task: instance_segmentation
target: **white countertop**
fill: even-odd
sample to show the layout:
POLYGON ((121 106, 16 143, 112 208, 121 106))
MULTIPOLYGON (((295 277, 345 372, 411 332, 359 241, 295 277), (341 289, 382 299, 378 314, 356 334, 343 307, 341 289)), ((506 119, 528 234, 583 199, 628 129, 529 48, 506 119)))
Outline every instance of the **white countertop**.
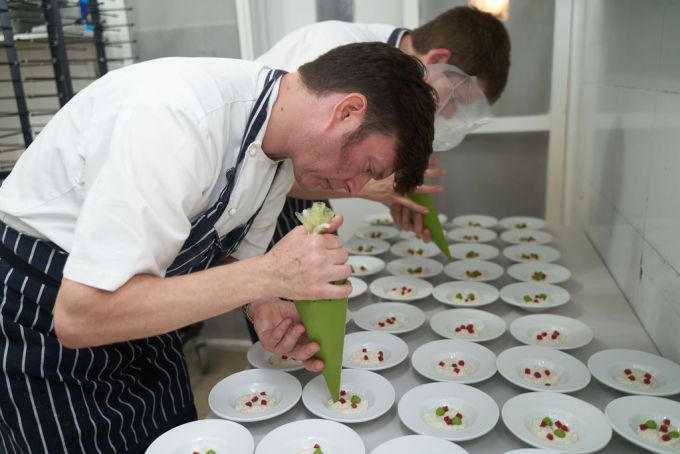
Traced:
MULTIPOLYGON (((571 292, 571 301, 567 304, 544 313, 558 314, 578 319, 590 326, 594 334, 594 340, 582 348, 566 351, 586 364, 591 355, 601 350, 613 348, 624 348, 659 353, 584 233, 579 230, 561 227, 550 227, 546 229, 556 237, 550 245, 558 249, 562 255, 558 263, 572 270, 572 279, 559 285, 571 292)), ((429 320, 434 313, 452 308, 429 298, 412 303, 425 311, 428 320, 419 329, 399 336, 409 345, 409 358, 396 367, 378 372, 393 384, 396 392, 396 402, 386 414, 370 422, 348 425, 363 438, 367 454, 384 441, 413 433, 401 423, 397 414, 397 403, 404 393, 415 386, 430 382, 412 368, 410 361, 411 354, 420 345, 441 338, 430 329, 429 320)), ((480 439, 456 443, 472 453, 489 454, 502 453, 527 446, 510 432, 500 419, 494 429, 480 439)), ((497 355, 511 347, 522 345, 510 335, 509 326, 515 318, 530 314, 499 300, 493 304, 480 308, 502 317, 508 325, 508 330, 498 339, 482 343, 497 355)), ((315 417, 300 403, 283 415, 266 421, 244 424, 251 432, 257 444, 270 431, 288 422, 315 417)), ((511 384, 497 373, 491 379, 471 385, 490 395, 501 408, 508 399, 528 391, 511 384)), ((569 394, 590 403, 603 410, 610 401, 624 395, 601 384, 593 377, 586 389, 569 394)), ((623 453, 638 453, 642 450, 614 433, 610 442, 602 452, 623 453)), ((368 292, 350 301, 349 309, 353 312, 368 304, 378 302, 378 298, 368 292)), ((316 375, 305 371, 293 373, 304 385, 316 375)), ((507 275, 490 283, 498 288, 515 281, 507 275)), ((435 285, 452 280, 443 273, 428 280, 435 285)), ((501 255, 492 260, 507 269, 512 263, 501 255)), ((498 247, 500 251, 509 245, 497 239, 488 244, 498 247)), ((379 256, 388 262, 396 258, 388 252, 379 256)), ((382 273, 364 278, 367 283, 387 273, 382 273)), ((360 331, 351 321, 346 332, 360 331)))

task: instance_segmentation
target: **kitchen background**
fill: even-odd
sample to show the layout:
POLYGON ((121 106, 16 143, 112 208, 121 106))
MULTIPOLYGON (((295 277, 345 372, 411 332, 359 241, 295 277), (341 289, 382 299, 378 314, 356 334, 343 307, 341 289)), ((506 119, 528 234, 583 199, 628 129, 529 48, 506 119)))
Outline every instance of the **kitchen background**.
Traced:
MULTIPOLYGON (((680 307, 680 146, 680 2, 668 0, 510 0, 506 24, 512 40, 512 66, 507 89, 493 108, 496 118, 453 150, 437 154, 441 165, 447 169, 446 193, 437 198, 440 211, 450 216, 463 214, 526 215, 545 217, 552 224, 564 224, 584 229, 662 354, 678 362, 680 357, 680 307)), ((467 2, 434 0, 155 0, 101 0, 108 70, 137 61, 173 55, 254 58, 291 30, 316 20, 340 19, 415 27, 449 8, 467 2)), ((43 33, 37 27, 43 20, 39 13, 36 18, 12 22, 29 113, 30 131, 35 135, 59 106, 52 62, 43 33)), ((0 164, 6 172, 23 149, 9 63, 0 64, 0 164)), ((74 25, 78 5, 61 10, 64 28, 70 30, 67 39, 74 93, 96 76, 98 71, 90 32, 81 33, 83 25, 74 25)), ((245 350, 250 343, 240 312, 206 322, 202 334, 212 345, 245 350)), ((340 236, 347 238, 365 214, 384 208, 370 202, 340 201, 334 207, 349 218, 340 236)), ((4 1, 13 13, 41 3, 37 0, 4 1)))

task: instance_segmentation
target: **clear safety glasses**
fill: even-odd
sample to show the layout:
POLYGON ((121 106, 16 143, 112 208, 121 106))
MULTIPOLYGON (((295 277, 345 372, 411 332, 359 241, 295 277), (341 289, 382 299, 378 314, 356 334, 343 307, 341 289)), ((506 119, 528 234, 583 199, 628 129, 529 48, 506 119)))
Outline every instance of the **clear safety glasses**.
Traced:
POLYGON ((426 80, 434 89, 437 95, 437 109, 435 117, 435 137, 432 148, 436 151, 448 150, 457 146, 469 132, 490 121, 493 115, 486 97, 477 82, 476 77, 468 75, 457 67, 447 64, 433 64, 427 66, 427 73, 426 80))

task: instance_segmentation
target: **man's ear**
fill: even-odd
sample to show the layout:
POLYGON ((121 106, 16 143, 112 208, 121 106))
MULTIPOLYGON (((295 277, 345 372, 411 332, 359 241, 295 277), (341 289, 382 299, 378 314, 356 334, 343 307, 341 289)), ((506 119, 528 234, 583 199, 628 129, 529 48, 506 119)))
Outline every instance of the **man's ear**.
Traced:
POLYGON ((333 122, 339 125, 348 126, 354 128, 363 122, 363 119, 367 109, 367 99, 362 93, 350 93, 341 98, 335 105, 333 111, 333 122))
POLYGON ((444 48, 434 48, 427 52, 422 59, 422 61, 425 65, 434 64, 446 64, 451 57, 451 53, 448 49, 444 48))

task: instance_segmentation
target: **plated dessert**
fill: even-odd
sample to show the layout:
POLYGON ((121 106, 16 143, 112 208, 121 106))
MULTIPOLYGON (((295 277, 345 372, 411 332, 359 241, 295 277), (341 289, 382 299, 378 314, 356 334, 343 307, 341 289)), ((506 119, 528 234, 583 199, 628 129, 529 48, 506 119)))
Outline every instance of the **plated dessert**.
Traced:
POLYGON ((587 325, 578 320, 563 316, 550 314, 537 314, 517 318, 512 323, 510 327, 511 334, 520 342, 531 345, 546 346, 563 350, 573 349, 581 347, 589 343, 593 338, 593 332, 587 325))

